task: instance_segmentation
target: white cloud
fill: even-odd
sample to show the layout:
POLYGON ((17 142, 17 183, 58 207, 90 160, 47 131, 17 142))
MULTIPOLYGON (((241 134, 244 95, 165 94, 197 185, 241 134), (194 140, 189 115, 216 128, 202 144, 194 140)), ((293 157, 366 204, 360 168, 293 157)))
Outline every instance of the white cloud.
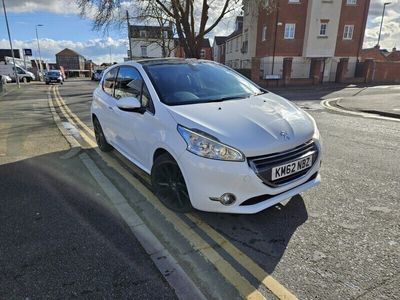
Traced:
MULTIPOLYGON (((391 0, 392 3, 386 7, 384 21, 382 29, 381 38, 380 42, 381 48, 386 48, 390 50, 395 46, 400 47, 400 0, 391 0)), ((365 36, 364 43, 364 47, 374 47, 377 43, 382 14, 383 6, 384 2, 388 2, 385 0, 372 0, 370 6, 368 21, 365 36)))
MULTIPOLYGON (((41 57, 49 62, 55 62, 55 54, 65 48, 69 48, 81 54, 87 59, 91 59, 97 63, 108 62, 110 61, 110 48, 113 63, 115 61, 119 62, 123 61, 123 57, 126 57, 127 49, 127 39, 114 39, 110 37, 104 38, 93 39, 83 42, 79 42, 68 40, 57 40, 44 38, 40 40, 41 57)), ((31 48, 33 51, 34 58, 38 58, 37 41, 35 40, 14 40, 13 45, 15 49, 31 48)), ((9 43, 7 39, 0 39, 0 48, 9 48, 9 43)))
POLYGON ((8 11, 18 13, 40 11, 47 11, 55 13, 64 14, 79 14, 79 8, 74 0, 6 0, 6 6, 8 11))

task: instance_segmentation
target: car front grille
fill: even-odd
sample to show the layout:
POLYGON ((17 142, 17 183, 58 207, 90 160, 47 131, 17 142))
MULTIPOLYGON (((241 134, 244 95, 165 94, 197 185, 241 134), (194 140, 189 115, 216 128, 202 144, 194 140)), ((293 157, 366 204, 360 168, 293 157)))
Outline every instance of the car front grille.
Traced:
POLYGON ((287 184, 300 178, 307 174, 312 167, 316 161, 318 157, 318 149, 316 145, 313 140, 311 140, 303 144, 290 150, 278 153, 271 154, 263 156, 248 158, 248 164, 262 181, 267 185, 273 187, 278 187, 287 184), (273 181, 272 178, 272 169, 277 166, 286 164, 310 155, 312 155, 312 166, 299 172, 273 181))

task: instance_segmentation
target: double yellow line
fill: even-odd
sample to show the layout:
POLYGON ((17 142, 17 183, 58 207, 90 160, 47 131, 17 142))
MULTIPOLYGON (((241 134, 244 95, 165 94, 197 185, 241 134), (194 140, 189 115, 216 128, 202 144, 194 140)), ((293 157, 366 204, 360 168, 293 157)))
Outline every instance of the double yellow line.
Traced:
MULTIPOLYGON (((107 164, 122 176, 140 192, 174 227, 191 245, 193 249, 200 252, 209 262, 213 264, 223 277, 237 289, 241 296, 246 299, 265 299, 258 289, 258 286, 253 285, 230 264, 209 244, 175 213, 163 206, 153 193, 143 184, 128 171, 113 157, 102 152, 98 149, 94 139, 94 132, 75 114, 70 109, 66 104, 59 92, 58 86, 52 86, 51 89, 58 108, 66 119, 78 129, 81 136, 102 158, 107 164)), ((262 269, 258 264, 236 247, 205 222, 196 214, 185 214, 196 226, 215 242, 238 263, 263 285, 280 299, 298 299, 276 280, 262 269)))

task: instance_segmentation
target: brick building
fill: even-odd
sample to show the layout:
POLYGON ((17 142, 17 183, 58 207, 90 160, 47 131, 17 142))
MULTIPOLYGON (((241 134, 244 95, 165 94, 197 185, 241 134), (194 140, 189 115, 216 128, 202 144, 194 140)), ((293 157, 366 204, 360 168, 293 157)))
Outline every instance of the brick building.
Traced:
MULTIPOLYGON (((208 38, 204 38, 202 41, 200 53, 200 57, 201 59, 212 60, 213 56, 212 55, 212 50, 209 39, 208 38)), ((175 51, 175 57, 184 58, 185 58, 185 53, 183 47, 182 48, 179 44, 179 39, 175 39, 176 46, 175 51)))
POLYGON ((394 48, 391 50, 393 51, 388 54, 387 59, 390 61, 400 61, 400 50, 398 50, 395 48, 394 48))
POLYGON ((361 50, 360 56, 360 60, 363 61, 367 60, 368 59, 373 59, 377 61, 387 61, 387 54, 388 54, 387 50, 383 50, 378 47, 380 46, 376 46, 372 48, 366 48, 361 50))
POLYGON ((89 77, 91 74, 91 70, 86 68, 88 65, 84 57, 78 53, 66 47, 65 49, 56 54, 56 62, 59 68, 63 69, 67 77, 85 77, 83 76, 89 77))
POLYGON ((357 60, 360 56, 364 35, 370 0, 279 0, 277 9, 260 8, 257 20, 257 26, 256 57, 261 58, 261 68, 264 78, 283 76, 284 58, 291 62, 291 78, 318 78, 324 81, 330 81, 341 80, 337 76, 347 78, 354 77, 357 60))
POLYGON ((225 45, 226 37, 222 36, 216 36, 214 37, 213 50, 213 60, 220 63, 225 64, 225 45))

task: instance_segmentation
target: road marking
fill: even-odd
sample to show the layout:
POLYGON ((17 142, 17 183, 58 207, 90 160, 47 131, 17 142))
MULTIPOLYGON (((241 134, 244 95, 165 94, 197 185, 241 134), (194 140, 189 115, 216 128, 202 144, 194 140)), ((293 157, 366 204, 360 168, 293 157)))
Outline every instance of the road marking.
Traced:
POLYGON ((95 163, 86 153, 81 153, 79 157, 92 176, 108 197, 120 215, 141 244, 154 263, 174 290, 179 299, 194 299, 205 300, 206 298, 168 251, 155 236, 131 207, 125 198, 103 173, 100 170, 95 163))
MULTIPOLYGON (((186 224, 183 220, 170 210, 163 206, 153 193, 144 185, 124 168, 120 164, 117 160, 105 154, 98 149, 96 143, 80 130, 80 132, 85 141, 95 148, 96 151, 108 165, 115 170, 139 191, 167 220, 171 222, 177 231, 191 243, 194 249, 200 251, 219 271, 223 276, 237 288, 241 296, 250 299, 264 299, 263 295, 244 278, 227 262, 206 242, 186 224)), ((250 258, 242 252, 211 227, 204 223, 199 228, 203 231, 236 260, 240 264, 276 296, 281 299, 298 299, 294 295, 261 268, 250 258)), ((59 92, 57 96, 64 107, 68 107, 65 103, 59 92)), ((198 223, 199 219, 187 213, 187 216, 198 223)), ((79 124, 83 123, 75 113, 74 118, 79 124)), ((93 131, 86 126, 89 133, 94 136, 93 131)))
POLYGON ((390 121, 400 122, 400 119, 393 118, 389 117, 380 116, 375 114, 352 111, 339 108, 331 105, 330 103, 336 101, 343 99, 341 98, 334 98, 330 99, 327 99, 320 102, 321 105, 326 108, 330 110, 342 113, 358 116, 371 119, 387 120, 390 121))
POLYGON ((236 261, 246 269, 261 282, 275 295, 280 299, 297 299, 297 297, 290 292, 271 276, 265 272, 262 268, 251 259, 238 249, 231 243, 215 230, 212 228, 198 216, 194 214, 187 214, 188 218, 211 237, 215 241, 220 245, 223 245, 223 247, 236 261))
POLYGON ((83 128, 90 134, 94 137, 94 134, 91 128, 90 128, 84 123, 83 123, 77 115, 73 113, 63 100, 59 92, 58 86, 56 86, 55 90, 55 94, 56 92, 59 99, 60 99, 63 105, 63 106, 69 114, 71 116, 76 120, 79 125, 83 128))

